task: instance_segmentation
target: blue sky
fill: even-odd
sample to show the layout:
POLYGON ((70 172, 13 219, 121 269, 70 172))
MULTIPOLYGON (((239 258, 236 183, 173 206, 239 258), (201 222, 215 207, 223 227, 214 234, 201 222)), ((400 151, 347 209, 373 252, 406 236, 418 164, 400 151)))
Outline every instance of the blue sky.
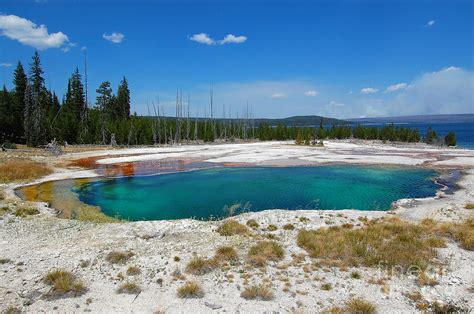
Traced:
POLYGON ((412 114, 473 113, 474 78, 473 73, 473 1, 117 1, 0 0, 0 82, 11 88, 12 72, 17 61, 27 64, 35 50, 39 49, 44 66, 47 85, 62 95, 67 85, 67 79, 77 65, 83 72, 84 49, 87 49, 90 101, 95 102, 94 91, 102 81, 109 80, 115 88, 124 75, 129 81, 132 94, 132 110, 145 115, 147 100, 150 104, 158 98, 168 114, 172 114, 177 89, 191 96, 191 112, 202 116, 209 106, 209 88, 213 87, 218 115, 222 115, 223 106, 232 107, 233 115, 240 114, 248 101, 255 117, 283 117, 295 115, 316 114, 342 118, 412 114))

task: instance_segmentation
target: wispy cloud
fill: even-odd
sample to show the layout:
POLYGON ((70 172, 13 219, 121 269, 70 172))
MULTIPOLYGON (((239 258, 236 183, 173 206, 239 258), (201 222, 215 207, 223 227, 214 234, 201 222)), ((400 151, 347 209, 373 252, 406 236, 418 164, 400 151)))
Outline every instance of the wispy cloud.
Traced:
POLYGON ((8 68, 12 66, 12 64, 10 63, 0 63, 0 67, 8 68))
POLYGON ((362 88, 360 91, 361 94, 373 94, 378 92, 378 89, 369 87, 365 87, 367 88, 362 88))
POLYGON ((247 36, 238 36, 231 34, 226 35, 222 40, 216 40, 212 38, 209 34, 205 33, 198 33, 189 37, 189 39, 198 43, 203 44, 209 45, 213 45, 220 44, 218 45, 233 44, 239 44, 243 43, 247 40, 247 36))
POLYGON ((434 26, 436 22, 435 20, 432 20, 428 21, 425 25, 425 26, 430 27, 434 26))
POLYGON ((275 93, 271 95, 271 98, 286 98, 287 96, 286 94, 282 93, 275 93))
POLYGON ((397 83, 399 84, 395 84, 388 86, 386 90, 384 91, 387 93, 389 93, 401 90, 407 88, 408 85, 405 83, 397 83))
POLYGON ((114 33, 108 34, 104 33, 103 36, 104 39, 117 44, 122 42, 125 36, 122 33, 118 32, 112 32, 114 33))
POLYGON ((313 90, 309 90, 305 92, 304 95, 309 97, 313 97, 317 95, 318 93, 317 91, 313 90))
POLYGON ((0 15, 0 35, 7 37, 13 40, 16 40, 21 43, 35 48, 41 50, 52 48, 59 48, 70 42, 68 36, 61 32, 52 33, 48 33, 47 27, 44 25, 37 25, 31 21, 15 15, 0 15))
POLYGON ((230 44, 232 43, 237 44, 244 43, 247 39, 247 37, 245 36, 236 36, 232 34, 228 34, 221 40, 219 42, 220 45, 226 44, 230 44))
POLYGON ((333 107, 344 107, 345 105, 346 104, 342 103, 332 100, 333 101, 330 101, 329 105, 333 107))
POLYGON ((215 45, 215 40, 211 38, 208 34, 204 33, 197 33, 199 34, 195 34, 188 38, 191 40, 201 44, 211 45, 215 45))

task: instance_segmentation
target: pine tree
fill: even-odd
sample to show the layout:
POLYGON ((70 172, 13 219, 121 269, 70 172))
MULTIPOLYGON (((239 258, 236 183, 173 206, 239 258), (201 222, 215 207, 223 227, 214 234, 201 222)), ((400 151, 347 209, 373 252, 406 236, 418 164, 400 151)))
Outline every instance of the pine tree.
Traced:
POLYGON ((130 118, 130 93, 128 85, 128 83, 125 77, 124 77, 120 84, 118 88, 117 95, 117 105, 119 113, 119 118, 126 119, 130 118))
POLYGON ((0 144, 11 139, 13 131, 13 122, 11 112, 11 107, 12 107, 10 94, 5 85, 4 85, 2 90, 0 92, 0 144))
POLYGON ((13 120, 12 124, 13 130, 13 136, 12 141, 18 142, 22 142, 22 138, 24 129, 23 127, 24 123, 25 95, 26 88, 28 83, 28 80, 23 67, 19 61, 14 73, 14 77, 13 81, 14 89, 12 92, 12 102, 11 115, 13 120))
POLYGON ((33 59, 30 65, 30 72, 29 83, 25 92, 25 100, 24 123, 26 141, 29 146, 37 146, 46 142, 48 133, 48 122, 47 118, 48 108, 48 100, 47 91, 44 84, 43 71, 41 67, 40 58, 38 52, 36 51, 32 59, 33 59))
POLYGON ((450 146, 456 146, 457 142, 455 134, 456 133, 452 132, 453 131, 447 133, 444 139, 445 143, 445 145, 450 146))

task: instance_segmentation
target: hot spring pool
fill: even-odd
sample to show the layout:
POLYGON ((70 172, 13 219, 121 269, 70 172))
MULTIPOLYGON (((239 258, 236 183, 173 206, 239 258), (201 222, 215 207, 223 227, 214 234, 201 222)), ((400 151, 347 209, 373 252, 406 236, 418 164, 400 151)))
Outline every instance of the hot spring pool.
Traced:
POLYGON ((428 169, 390 167, 386 168, 358 166, 320 166, 316 167, 267 167, 217 168, 148 176, 137 176, 99 180, 78 185, 73 188, 83 203, 100 206, 105 215, 116 216, 129 220, 158 220, 187 218, 208 219, 226 217, 230 212, 237 213, 245 211, 259 211, 269 209, 347 209, 370 210, 389 210, 393 201, 403 198, 416 198, 434 196, 439 186, 432 181, 438 173, 428 169))

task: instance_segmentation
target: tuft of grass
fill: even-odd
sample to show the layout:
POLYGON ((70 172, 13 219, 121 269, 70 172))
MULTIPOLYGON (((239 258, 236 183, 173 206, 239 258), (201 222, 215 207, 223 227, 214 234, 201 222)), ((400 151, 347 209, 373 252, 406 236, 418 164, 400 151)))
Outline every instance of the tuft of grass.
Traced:
POLYGON ((465 205, 465 209, 474 209, 474 203, 469 203, 465 205))
POLYGON ((208 259, 196 256, 190 260, 186 267, 186 272, 189 273, 196 275, 203 275, 208 273, 212 271, 219 266, 219 261, 216 259, 208 259))
POLYGON ((110 251, 106 257, 106 259, 107 261, 113 264, 123 264, 127 262, 130 258, 134 256, 134 253, 132 252, 112 251, 111 253, 110 251))
POLYGON ((346 304, 346 310, 345 312, 357 314, 372 314, 376 313, 376 308, 374 305, 367 301, 361 298, 351 298, 346 304))
POLYGON ((402 295, 406 296, 409 299, 414 302, 419 302, 423 300, 423 297, 420 291, 414 290, 416 291, 407 292, 402 295))
POLYGON ((359 279, 361 278, 361 274, 357 271, 353 271, 351 274, 351 278, 355 279, 359 279))
POLYGON ((235 220, 228 220, 223 223, 217 228, 217 232, 222 236, 229 236, 242 234, 246 234, 249 232, 248 228, 244 225, 241 224, 235 220))
POLYGON ((178 288, 177 292, 177 296, 180 298, 202 298, 204 295, 204 291, 200 285, 200 284, 195 281, 188 281, 182 286, 178 288))
POLYGON ((332 285, 329 283, 324 283, 321 285, 321 289, 325 291, 329 291, 332 290, 332 285))
POLYGON ((241 294, 241 297, 245 299, 258 300, 266 301, 271 300, 275 297, 273 293, 266 285, 262 284, 258 285, 253 285, 244 289, 241 294))
POLYGON ((306 223, 310 221, 310 219, 306 217, 300 217, 299 220, 301 222, 306 223))
POLYGON ((467 219, 461 223, 448 223, 436 224, 432 219, 426 219, 422 221, 422 224, 432 228, 434 232, 451 238, 457 242, 461 248, 472 251, 474 250, 474 217, 472 217, 467 219))
POLYGON ((277 261, 282 260, 285 254, 284 250, 281 245, 274 241, 262 241, 249 248, 248 254, 248 258, 251 264, 258 267, 262 267, 266 265, 268 261, 277 261))
POLYGON ((23 159, 4 160, 0 165, 0 183, 6 183, 18 181, 30 181, 44 176, 52 173, 52 171, 46 164, 29 160, 23 159))
POLYGON ((417 267, 424 270, 437 256, 435 248, 441 243, 433 240, 433 234, 428 227, 409 223, 398 219, 394 218, 384 221, 367 222, 362 228, 350 229, 336 226, 314 230, 300 230, 297 237, 297 245, 306 250, 311 257, 318 258, 320 263, 327 266, 364 266, 371 267, 378 266, 382 263, 388 266, 400 268, 405 271, 410 267, 417 267))
POLYGON ((238 260, 238 254, 234 247, 230 246, 220 246, 216 251, 215 258, 219 260, 224 261, 234 262, 238 260))
POLYGON ((9 307, 5 309, 2 313, 7 314, 19 314, 23 313, 20 309, 13 306, 9 306, 9 307))
POLYGON ((79 281, 71 272, 61 269, 51 271, 44 276, 43 281, 47 284, 51 286, 53 291, 57 294, 63 295, 71 292, 76 295, 84 293, 87 289, 80 279, 79 281))
POLYGON ((126 272, 127 275, 130 276, 139 275, 141 272, 140 268, 136 266, 129 266, 126 272))
POLYGON ((19 217, 24 217, 39 214, 39 210, 36 208, 31 206, 23 205, 17 207, 14 214, 19 217))
POLYGON ((141 290, 140 286, 136 283, 131 281, 128 281, 123 283, 118 287, 117 292, 117 293, 122 294, 137 294, 141 292, 141 290))
POLYGON ((293 224, 285 224, 283 227, 284 230, 294 230, 295 228, 293 224))
POLYGON ((273 224, 271 224, 267 226, 267 230, 270 231, 275 231, 279 228, 275 225, 273 224))
POLYGON ((249 227, 254 229, 258 229, 259 227, 259 226, 258 222, 254 219, 251 219, 247 221, 246 224, 249 227))
POLYGON ((178 256, 174 256, 173 260, 176 262, 178 262, 182 259, 178 256))
POLYGON ((425 272, 421 272, 418 276, 418 277, 416 281, 419 286, 434 286, 438 284, 438 281, 435 279, 431 277, 425 272))
POLYGON ((7 258, 0 258, 0 265, 3 264, 11 263, 12 261, 11 259, 7 258))

